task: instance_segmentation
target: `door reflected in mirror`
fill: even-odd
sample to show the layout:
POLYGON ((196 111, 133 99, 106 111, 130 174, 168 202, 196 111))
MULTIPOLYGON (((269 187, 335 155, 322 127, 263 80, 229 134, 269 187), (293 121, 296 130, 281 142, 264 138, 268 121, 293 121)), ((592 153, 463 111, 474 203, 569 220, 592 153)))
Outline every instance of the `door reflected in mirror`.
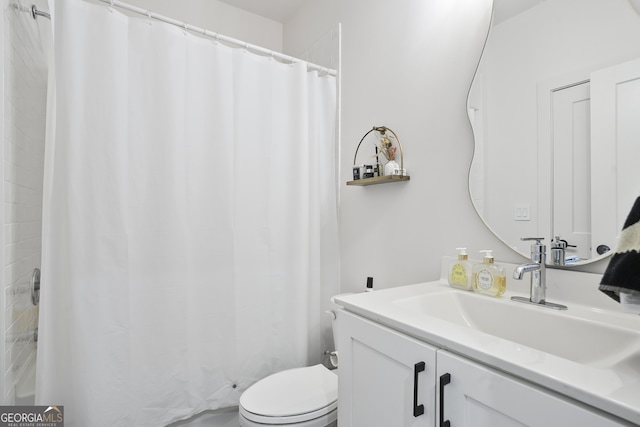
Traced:
POLYGON ((474 130, 475 150, 469 177, 469 191, 475 207, 487 226, 510 247, 528 258, 530 248, 519 239, 524 236, 544 236, 548 247, 554 239, 567 241, 566 265, 581 265, 606 257, 615 249, 618 235, 629 211, 640 191, 640 119, 640 17, 626 0, 494 0, 493 22, 485 49, 469 95, 468 112, 474 130))

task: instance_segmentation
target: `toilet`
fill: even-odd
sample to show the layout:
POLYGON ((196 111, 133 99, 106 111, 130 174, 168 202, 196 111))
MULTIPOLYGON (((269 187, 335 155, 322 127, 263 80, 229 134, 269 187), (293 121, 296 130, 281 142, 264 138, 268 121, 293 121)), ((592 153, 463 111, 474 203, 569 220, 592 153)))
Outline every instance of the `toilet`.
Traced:
POLYGON ((241 427, 290 426, 303 427, 332 427, 337 425, 337 399, 338 379, 337 374, 318 363, 316 366, 290 369, 273 374, 257 382, 250 387, 241 395, 239 405, 239 419, 241 427))
MULTIPOLYGON (((290 369, 273 374, 257 382, 244 391, 240 398, 239 405, 239 417, 240 427, 294 426, 299 427, 337 427, 337 407, 338 381, 337 370, 330 370, 321 364, 314 366, 290 369)), ((336 354, 332 353, 332 364, 336 354)), ((336 313, 328 312, 335 318, 336 313)))

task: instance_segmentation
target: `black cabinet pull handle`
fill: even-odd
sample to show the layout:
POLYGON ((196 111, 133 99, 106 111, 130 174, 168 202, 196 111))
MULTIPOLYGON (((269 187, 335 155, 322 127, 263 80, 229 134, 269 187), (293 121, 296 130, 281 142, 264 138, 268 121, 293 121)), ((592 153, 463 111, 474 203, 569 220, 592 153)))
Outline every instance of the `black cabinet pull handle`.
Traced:
POLYGON ((440 380, 439 386, 440 398, 440 402, 439 406, 440 412, 440 427, 450 427, 450 420, 444 420, 444 398, 445 396, 444 391, 444 387, 451 382, 451 376, 448 372, 440 376, 440 380))
POLYGON ((424 405, 418 405, 418 379, 419 373, 425 371, 426 366, 424 362, 419 362, 414 365, 414 391, 413 408, 413 412, 414 418, 424 414, 424 405))

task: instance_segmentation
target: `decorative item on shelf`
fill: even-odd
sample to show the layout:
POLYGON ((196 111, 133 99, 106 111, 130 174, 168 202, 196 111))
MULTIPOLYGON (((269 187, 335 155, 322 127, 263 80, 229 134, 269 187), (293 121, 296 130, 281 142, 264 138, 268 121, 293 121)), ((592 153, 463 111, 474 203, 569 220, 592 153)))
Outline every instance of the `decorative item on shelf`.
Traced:
POLYGON ((347 182, 347 185, 363 186, 393 182, 411 180, 404 168, 403 151, 398 137, 392 130, 384 126, 375 126, 361 138, 356 150, 354 157, 353 176, 353 180, 347 182), (378 142, 375 146, 375 165, 369 164, 357 164, 357 158, 359 149, 363 141, 372 131, 376 135, 378 142), (387 162, 383 167, 380 163, 380 154, 386 158, 387 162), (397 163, 396 158, 398 148, 400 155, 400 164, 397 163))

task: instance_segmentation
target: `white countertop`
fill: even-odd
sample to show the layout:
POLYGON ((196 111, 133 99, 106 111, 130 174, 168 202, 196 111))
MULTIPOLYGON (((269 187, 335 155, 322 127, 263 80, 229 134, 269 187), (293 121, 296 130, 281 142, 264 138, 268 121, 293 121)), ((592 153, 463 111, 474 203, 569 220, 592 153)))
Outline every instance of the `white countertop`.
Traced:
MULTIPOLYGON (((447 292, 468 292, 450 288, 444 279, 436 281, 364 293, 337 296, 334 300, 346 310, 382 324, 440 348, 445 349, 568 396, 640 426, 640 347, 637 357, 633 358, 622 367, 613 368, 588 366, 470 328, 413 310, 409 310, 391 302, 417 296, 447 292)), ((562 302, 570 307, 564 314, 549 314, 574 316, 591 321, 613 324, 640 336, 640 316, 564 300, 557 301, 550 299, 555 302, 562 302)), ((498 300, 507 304, 519 304, 509 300, 512 295, 524 295, 516 285, 498 300)), ((610 308, 611 303, 605 300, 602 305, 610 308)), ((533 307, 534 310, 549 310, 541 307, 533 307)), ((522 303, 523 309, 532 309, 527 305, 522 303)))

